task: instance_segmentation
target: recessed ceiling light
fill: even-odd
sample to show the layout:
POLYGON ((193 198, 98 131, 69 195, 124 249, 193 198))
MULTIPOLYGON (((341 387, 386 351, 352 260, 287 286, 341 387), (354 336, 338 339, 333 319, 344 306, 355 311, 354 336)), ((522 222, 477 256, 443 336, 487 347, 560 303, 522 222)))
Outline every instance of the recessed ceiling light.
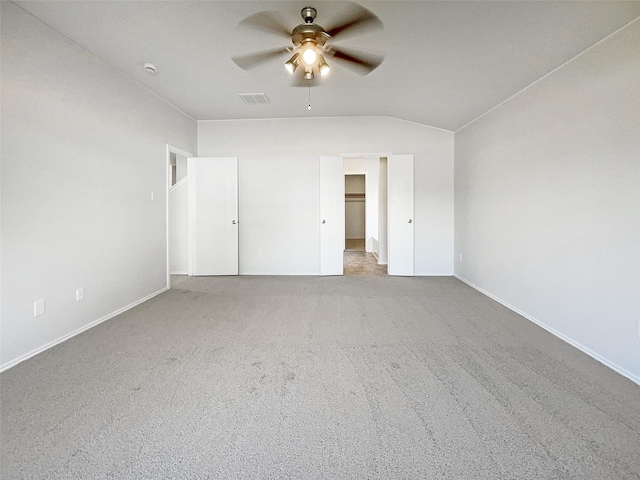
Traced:
POLYGON ((144 70, 149 73, 157 73, 157 67, 154 65, 150 63, 145 63, 144 66, 144 70))

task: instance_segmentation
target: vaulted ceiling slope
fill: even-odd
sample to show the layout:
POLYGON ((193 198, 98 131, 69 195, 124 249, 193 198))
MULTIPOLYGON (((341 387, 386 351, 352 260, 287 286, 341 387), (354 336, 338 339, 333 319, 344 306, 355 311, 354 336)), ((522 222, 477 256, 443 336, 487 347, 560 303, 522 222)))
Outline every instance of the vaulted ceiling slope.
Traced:
POLYGON ((382 65, 365 77, 335 64, 329 77, 311 90, 312 110, 307 110, 308 89, 291 87, 283 65, 286 57, 244 72, 229 57, 287 45, 287 40, 267 33, 238 27, 238 22, 259 11, 278 11, 292 28, 301 22, 300 11, 308 3, 319 11, 315 22, 324 26, 347 5, 345 1, 19 1, 15 3, 87 50, 109 63, 197 120, 326 116, 390 116, 454 131, 640 16, 640 1, 364 1, 359 3, 375 13, 384 23, 384 30, 340 39, 338 45, 386 55, 382 65), (271 102, 267 105, 245 105, 238 93, 265 93, 271 102), (159 71, 152 75, 142 69, 145 62, 155 63, 159 71))

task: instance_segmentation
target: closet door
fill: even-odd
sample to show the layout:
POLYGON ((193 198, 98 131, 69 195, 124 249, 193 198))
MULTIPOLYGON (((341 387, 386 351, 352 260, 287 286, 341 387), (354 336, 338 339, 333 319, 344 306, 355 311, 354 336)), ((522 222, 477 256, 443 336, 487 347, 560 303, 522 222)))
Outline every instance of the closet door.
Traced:
POLYGON ((188 274, 193 276, 216 275, 238 275, 238 195, 237 158, 188 158, 188 185, 189 237, 188 274))
POLYGON ((343 162, 342 157, 320 157, 320 275, 343 275, 343 257, 345 236, 344 185, 343 162))
POLYGON ((388 160, 388 274, 399 276, 414 276, 414 226, 413 222, 414 210, 414 155, 391 155, 388 160))

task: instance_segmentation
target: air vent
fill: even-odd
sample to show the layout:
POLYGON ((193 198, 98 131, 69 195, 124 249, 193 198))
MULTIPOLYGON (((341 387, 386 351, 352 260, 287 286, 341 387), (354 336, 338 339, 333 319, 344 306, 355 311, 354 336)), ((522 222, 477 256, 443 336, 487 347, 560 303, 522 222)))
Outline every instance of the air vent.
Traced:
POLYGON ((263 105, 271 103, 264 93, 244 93, 242 94, 238 94, 240 98, 244 101, 245 104, 252 105, 263 105))

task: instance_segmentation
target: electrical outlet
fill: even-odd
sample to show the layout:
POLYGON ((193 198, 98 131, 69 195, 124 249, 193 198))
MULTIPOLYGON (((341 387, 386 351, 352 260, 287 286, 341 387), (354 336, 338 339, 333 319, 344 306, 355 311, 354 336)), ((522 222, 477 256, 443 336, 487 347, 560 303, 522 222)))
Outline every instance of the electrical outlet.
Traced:
POLYGON ((79 302, 83 300, 84 298, 84 291, 82 287, 77 289, 76 290, 76 301, 79 302))
POLYGON ((45 299, 39 299, 35 301, 34 302, 34 317, 40 316, 45 314, 45 299))
POLYGON ((462 262, 462 253, 460 253, 459 256, 459 261, 462 262))
POLYGON ((155 199, 155 193, 153 192, 151 192, 151 200, 154 201, 155 199))

